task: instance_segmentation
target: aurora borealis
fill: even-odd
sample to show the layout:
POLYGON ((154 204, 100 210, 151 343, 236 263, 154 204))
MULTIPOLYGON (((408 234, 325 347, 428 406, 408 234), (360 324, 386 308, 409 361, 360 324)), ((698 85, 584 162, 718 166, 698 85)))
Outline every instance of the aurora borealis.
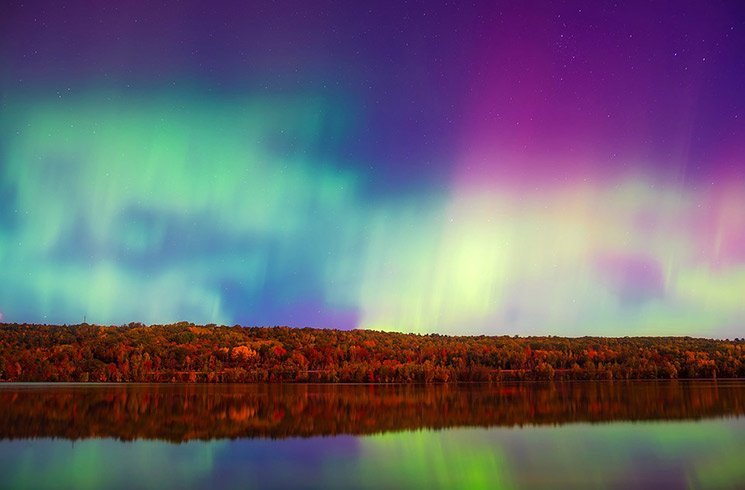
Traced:
POLYGON ((520 2, 435 5, 429 2, 221 2, 220 9, 207 2, 8 2, 0 7, 0 320, 14 322, 122 324, 178 322, 359 328, 458 334, 649 335, 742 336, 745 310, 745 11, 741 2, 520 2))

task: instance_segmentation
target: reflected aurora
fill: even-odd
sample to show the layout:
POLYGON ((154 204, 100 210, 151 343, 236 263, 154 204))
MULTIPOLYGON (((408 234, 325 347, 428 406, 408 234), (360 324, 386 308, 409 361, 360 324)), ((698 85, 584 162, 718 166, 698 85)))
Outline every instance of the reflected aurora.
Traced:
POLYGON ((429 488, 614 488, 644 484, 659 480, 667 485, 695 488, 733 488, 745 479, 745 475, 731 458, 745 451, 745 425, 741 419, 725 419, 694 422, 626 422, 596 425, 578 424, 553 428, 531 427, 516 429, 464 429, 445 431, 420 431, 404 435, 388 434, 363 438, 360 465, 363 474, 387 487, 405 487, 415 482, 425 482, 429 488))
POLYGON ((206 444, 193 444, 175 445, 157 441, 123 443, 110 439, 90 439, 74 442, 51 439, 43 439, 34 444, 21 447, 0 442, 0 451, 4 462, 13 461, 13 466, 4 466, 3 484, 13 488, 65 488, 94 489, 103 487, 112 488, 139 488, 157 486, 161 488, 184 488, 210 476, 214 470, 214 461, 228 444, 217 441, 206 444), (43 472, 38 471, 40 467, 44 468, 43 472))
POLYGON ((507 488, 624 488, 655 485, 665 488, 741 488, 745 479, 739 459, 745 449, 744 382, 719 380, 680 382, 640 381, 633 382, 515 383, 444 385, 293 385, 63 384, 10 384, 0 389, 6 411, 0 421, 0 463, 4 486, 27 488, 137 488, 152 486, 214 488, 276 487, 345 488, 507 488))

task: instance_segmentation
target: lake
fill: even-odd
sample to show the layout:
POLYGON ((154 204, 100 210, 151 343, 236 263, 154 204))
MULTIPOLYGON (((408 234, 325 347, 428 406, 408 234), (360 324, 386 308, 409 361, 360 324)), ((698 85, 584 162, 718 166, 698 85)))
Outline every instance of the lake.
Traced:
POLYGON ((745 381, 707 381, 556 382, 443 385, 350 385, 8 384, 0 385, 0 488, 414 488, 745 488, 745 381))

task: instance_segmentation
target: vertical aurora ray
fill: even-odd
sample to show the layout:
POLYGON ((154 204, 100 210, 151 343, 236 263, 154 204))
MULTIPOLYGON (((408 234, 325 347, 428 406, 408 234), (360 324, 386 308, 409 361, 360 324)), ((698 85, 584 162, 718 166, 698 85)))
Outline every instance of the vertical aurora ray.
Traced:
POLYGON ((710 189, 700 192, 661 188, 648 180, 630 179, 611 185, 578 184, 572 187, 517 194, 509 190, 461 189, 429 224, 420 218, 388 228, 398 230, 375 240, 368 255, 373 265, 367 265, 360 303, 366 308, 363 320, 369 328, 443 330, 455 333, 493 331, 566 334, 686 334, 695 329, 702 334, 735 335, 745 310, 739 300, 745 292, 745 269, 737 243, 745 222, 737 217, 744 203, 741 191, 710 189), (714 235, 700 231, 710 215, 726 217, 728 231, 714 235), (712 195, 727 196, 719 209, 699 207, 699 203, 709 201, 712 195), (379 284, 396 284, 390 292, 379 284), (718 241, 725 235, 731 238, 726 245, 718 241), (723 261, 729 264, 725 269, 715 265, 723 261), (448 325, 459 325, 457 330, 449 330, 448 325))
MULTIPOLYGON (((137 317, 149 322, 172 321, 182 316, 200 322, 230 322, 235 316, 223 301, 225 283, 236 283, 247 299, 259 293, 271 267, 274 274, 290 275, 310 257, 322 251, 316 237, 329 236, 334 217, 345 212, 356 183, 352 175, 308 164, 307 158, 315 142, 323 121, 320 100, 244 100, 202 105, 183 98, 149 98, 132 107, 131 101, 110 103, 102 97, 80 102, 40 103, 15 111, 3 123, 7 152, 3 178, 14 190, 13 216, 20 217, 11 229, 14 238, 2 240, 4 271, 15 280, 4 284, 4 297, 14 297, 15 318, 26 314, 74 321, 84 315, 97 322, 125 322, 137 317), (302 249, 291 244, 303 238, 302 249)), ((284 289, 287 295, 304 288, 298 280, 284 289)))

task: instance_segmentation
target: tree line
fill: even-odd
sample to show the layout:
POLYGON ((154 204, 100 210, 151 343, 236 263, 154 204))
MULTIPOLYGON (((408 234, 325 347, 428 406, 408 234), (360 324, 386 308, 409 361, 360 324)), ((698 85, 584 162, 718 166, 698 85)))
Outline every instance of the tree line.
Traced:
POLYGON ((349 382, 372 383, 432 383, 570 379, 578 380, 709 378, 745 377, 745 343, 744 339, 724 340, 684 337, 579 337, 459 336, 407 334, 366 330, 344 330, 277 327, 203 326, 182 322, 177 324, 148 326, 137 323, 121 326, 0 324, 0 381, 94 382, 349 382))

